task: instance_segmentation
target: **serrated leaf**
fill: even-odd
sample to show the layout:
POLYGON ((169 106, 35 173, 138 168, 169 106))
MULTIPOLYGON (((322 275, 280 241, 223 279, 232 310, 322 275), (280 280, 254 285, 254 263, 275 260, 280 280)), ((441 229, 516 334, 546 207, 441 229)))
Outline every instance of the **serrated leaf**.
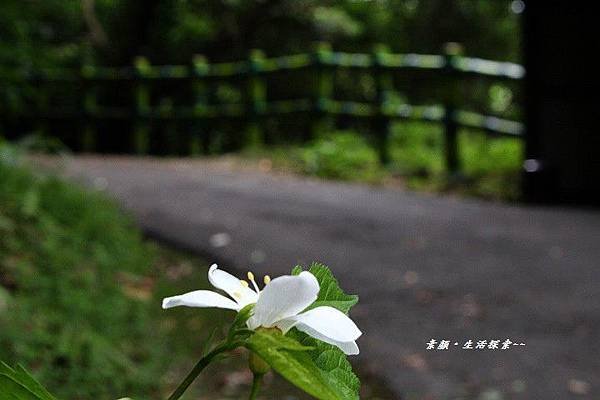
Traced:
MULTIPOLYGON (((308 352, 316 352, 316 348, 303 345, 290 336, 284 336, 277 328, 267 330, 259 330, 251 336, 246 345, 249 349, 257 354, 276 371, 293 384, 319 400, 351 400, 358 399, 358 395, 347 389, 346 376, 341 374, 334 368, 325 369, 318 366, 308 352)), ((335 360, 325 355, 320 364, 331 366, 335 360)))
MULTIPOLYGON (((330 379, 329 385, 336 385, 346 398, 357 398, 360 387, 360 381, 352 370, 352 366, 348 361, 346 356, 339 348, 313 338, 294 328, 285 335, 303 344, 314 348, 308 353, 316 366, 323 372, 326 379, 330 379)), ((337 280, 327 266, 315 262, 308 269, 316 278, 320 286, 320 290, 317 300, 307 309, 311 309, 321 306, 331 306, 347 314, 352 306, 356 304, 359 296, 345 294, 339 285, 337 280)), ((298 275, 303 269, 297 265, 292 271, 292 275, 298 275)))
POLYGON ((18 366, 14 369, 10 367, 5 363, 0 361, 0 399, 23 400, 57 400, 45 388, 30 375, 22 367, 18 366))
POLYGON ((295 339, 303 345, 312 347, 313 349, 307 352, 317 367, 325 373, 324 375, 328 381, 330 386, 334 385, 344 394, 344 398, 352 399, 357 398, 360 388, 360 380, 354 373, 350 364, 346 356, 339 348, 313 338, 304 333, 294 328, 285 336, 295 339))
MULTIPOLYGON (((337 280, 333 275, 328 267, 319 263, 314 263, 310 266, 309 270, 316 278, 319 283, 320 289, 317 299, 307 310, 322 306, 331 306, 347 314, 352 306, 354 306, 358 301, 358 296, 345 294, 342 289, 341 289, 337 280)), ((296 266, 292 271, 292 275, 298 275, 302 271, 302 267, 296 266)))
POLYGON ((291 275, 295 276, 300 274, 303 270, 302 266, 298 265, 294 267, 291 272, 291 275))

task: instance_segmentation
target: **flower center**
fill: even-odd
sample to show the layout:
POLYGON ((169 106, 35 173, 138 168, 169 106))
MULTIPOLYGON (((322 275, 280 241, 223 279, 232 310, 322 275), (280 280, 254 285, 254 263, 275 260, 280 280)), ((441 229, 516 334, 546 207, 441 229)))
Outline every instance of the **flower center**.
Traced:
MULTIPOLYGON (((258 286, 256 282, 254 274, 252 272, 248 272, 247 275, 248 279, 251 283, 253 287, 258 295, 261 291, 258 286)), ((269 283, 270 283, 271 279, 269 275, 265 275, 263 279, 264 285, 265 286, 269 283)), ((247 288, 249 287, 249 283, 248 282, 244 280, 240 280, 241 284, 245 287, 247 288)))

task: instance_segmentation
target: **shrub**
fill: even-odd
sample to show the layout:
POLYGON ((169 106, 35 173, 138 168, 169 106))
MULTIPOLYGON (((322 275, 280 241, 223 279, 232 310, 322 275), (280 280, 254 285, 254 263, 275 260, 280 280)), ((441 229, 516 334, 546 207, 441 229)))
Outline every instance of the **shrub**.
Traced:
MULTIPOLYGON (((519 178, 523 144, 519 139, 507 138, 491 138, 480 132, 462 129, 459 133, 458 140, 459 158, 464 181, 454 188, 460 192, 483 197, 507 200, 517 200, 520 192, 519 178)), ((393 125, 390 148, 392 171, 405 176, 408 186, 412 188, 426 188, 437 190, 446 187, 445 172, 443 127, 438 124, 418 122, 401 122, 393 125)))
POLYGON ((330 179, 351 180, 367 182, 376 182, 381 180, 383 176, 383 171, 376 152, 366 141, 363 137, 355 133, 347 131, 334 132, 316 140, 309 145, 304 147, 300 151, 300 158, 303 171, 308 174, 330 179))
POLYGON ((514 200, 519 198, 520 190, 520 170, 523 154, 523 142, 518 139, 508 138, 488 138, 483 133, 464 131, 459 137, 459 148, 465 174, 475 182, 471 187, 470 193, 483 197, 502 198, 506 200, 514 200))
POLYGON ((392 131, 390 139, 390 148, 391 168, 401 174, 409 176, 430 177, 443 172, 444 168, 443 158, 444 150, 444 141, 442 127, 438 124, 420 122, 402 121, 392 125, 392 131))

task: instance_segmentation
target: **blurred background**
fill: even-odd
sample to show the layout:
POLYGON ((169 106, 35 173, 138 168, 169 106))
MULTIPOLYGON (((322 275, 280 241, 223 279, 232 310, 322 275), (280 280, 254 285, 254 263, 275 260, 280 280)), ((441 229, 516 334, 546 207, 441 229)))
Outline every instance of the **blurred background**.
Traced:
POLYGON ((490 198, 516 200, 521 194, 519 173, 523 159, 523 105, 520 20, 525 5, 520 1, 431 1, 175 1, 142 3, 110 1, 5 2, 2 7, 2 46, 0 60, 2 81, 1 130, 8 139, 30 136, 60 144, 73 151, 167 155, 186 155, 235 153, 258 157, 265 146, 276 165, 327 178, 376 182, 389 181, 432 190, 459 189, 490 198))
MULTIPOLYGON (((250 267, 260 274, 287 274, 294 265, 320 261, 330 266, 345 289, 362 297, 352 315, 364 332, 361 356, 351 361, 363 381, 361 399, 592 399, 598 392, 598 301, 600 287, 597 273, 600 194, 594 189, 600 179, 597 84, 592 38, 597 36, 593 12, 581 2, 506 0, 43 0, 5 0, 0 3, 0 360, 23 364, 53 392, 63 399, 165 398, 194 363, 212 331, 219 337, 231 317, 220 312, 158 309, 162 297, 206 287, 206 267, 215 260, 240 274, 250 267), (426 351, 429 339, 479 339, 523 340, 527 348, 506 352, 426 351)), ((209 372, 185 398, 243 399, 251 382, 242 351, 235 360, 209 372)), ((308 399, 274 375, 269 375, 263 399, 308 399)))

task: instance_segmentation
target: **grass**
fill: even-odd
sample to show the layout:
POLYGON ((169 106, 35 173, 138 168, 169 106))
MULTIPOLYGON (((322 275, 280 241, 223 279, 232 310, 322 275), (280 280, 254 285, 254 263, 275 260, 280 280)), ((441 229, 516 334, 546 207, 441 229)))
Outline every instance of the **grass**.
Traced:
POLYGON ((152 323, 152 313, 141 291, 136 296, 131 288, 145 285, 146 276, 152 265, 153 255, 139 233, 109 200, 95 193, 83 191, 56 178, 39 176, 9 160, 12 156, 5 151, 0 167, 0 283, 2 294, 0 313, 0 358, 12 362, 20 362, 28 367, 60 397, 74 399, 91 397, 105 398, 116 393, 137 393, 147 396, 158 390, 155 379, 166 356, 154 329, 147 329, 152 323))
MULTIPOLYGON (((113 399, 128 396, 139 399, 165 399, 202 354, 204 341, 214 332, 219 337, 234 314, 228 311, 181 308, 165 311, 160 308, 161 298, 195 289, 208 288, 207 263, 190 255, 174 251, 145 240, 129 219, 109 200, 101 194, 85 190, 54 177, 41 175, 21 165, 14 148, 0 144, 0 358, 10 364, 21 363, 60 399, 113 399)), ((246 398, 251 380, 246 364, 246 353, 240 352, 232 359, 211 367, 192 387, 186 398, 203 398, 209 400, 246 398)), ((263 398, 309 399, 277 376, 268 375, 263 398)), ((364 399, 392 398, 375 378, 368 378, 364 385, 364 399)))
POLYGON ((463 173, 449 184, 444 164, 444 140, 442 128, 438 124, 419 122, 403 122, 392 125, 389 148, 390 164, 384 167, 379 161, 374 146, 365 136, 352 131, 333 132, 302 146, 288 146, 265 150, 253 150, 242 153, 243 158, 268 160, 273 169, 327 179, 358 182, 378 185, 385 184, 398 185, 416 190, 434 192, 447 192, 496 200, 507 201, 517 200, 520 195, 519 177, 523 150, 522 144, 518 139, 504 138, 491 138, 477 131, 461 130, 459 134, 459 157, 463 173))

